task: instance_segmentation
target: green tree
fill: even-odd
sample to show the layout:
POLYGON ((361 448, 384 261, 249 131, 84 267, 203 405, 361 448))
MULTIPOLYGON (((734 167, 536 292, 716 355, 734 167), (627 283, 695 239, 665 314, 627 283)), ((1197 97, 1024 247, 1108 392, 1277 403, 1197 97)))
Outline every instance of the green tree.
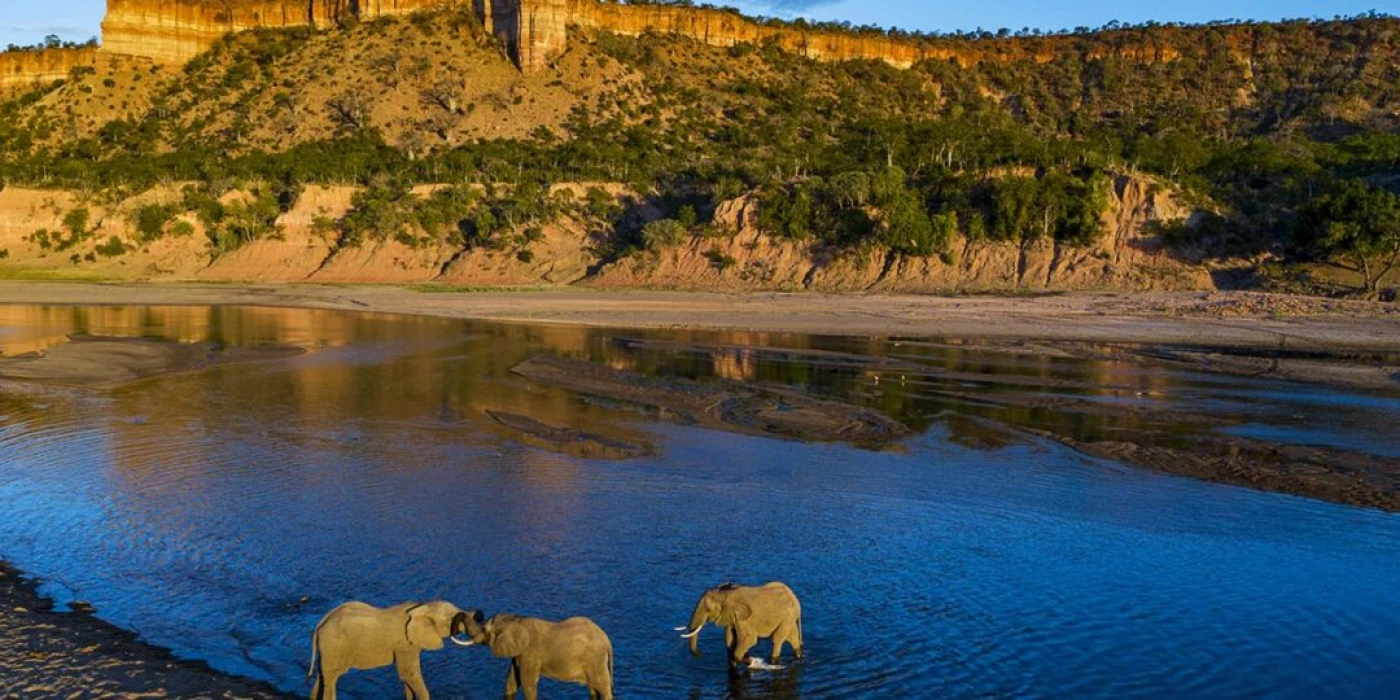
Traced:
POLYGON ((1400 197, 1356 179, 1348 179, 1338 183, 1325 193, 1300 208, 1294 230, 1296 239, 1315 255, 1324 260, 1345 262, 1362 275, 1364 292, 1375 296, 1379 282, 1400 262, 1400 197))

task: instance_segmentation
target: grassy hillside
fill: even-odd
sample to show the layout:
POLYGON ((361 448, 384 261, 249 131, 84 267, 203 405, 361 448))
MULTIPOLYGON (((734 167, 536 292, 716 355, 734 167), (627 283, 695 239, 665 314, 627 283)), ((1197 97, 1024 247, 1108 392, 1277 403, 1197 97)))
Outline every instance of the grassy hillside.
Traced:
POLYGON ((324 31, 255 32, 232 36, 178 72, 127 61, 0 103, 0 179, 15 184, 136 192, 161 181, 256 184, 285 201, 307 182, 370 185, 346 234, 388 226, 380 235, 468 236, 481 229, 520 227, 508 211, 549 208, 496 194, 433 215, 461 220, 421 227, 412 213, 431 203, 407 193, 414 183, 488 183, 527 193, 566 180, 617 182, 645 195, 660 224, 621 217, 599 200, 590 209, 615 256, 701 232, 719 202, 752 191, 759 202, 759 224, 769 234, 847 249, 873 245, 910 255, 949 255, 959 240, 1088 244, 1100 235, 1111 174, 1140 172, 1181 190, 1205 213, 1162 233, 1187 257, 1264 256, 1293 261, 1335 261, 1364 272, 1369 288, 1400 248, 1400 20, 1375 16, 1342 21, 1188 27, 1135 27, 1048 37, 950 37, 930 39, 1006 60, 926 61, 907 71, 874 62, 818 63, 765 46, 710 47, 677 36, 597 36, 574 44, 550 72, 519 74, 468 12, 442 11, 324 31))

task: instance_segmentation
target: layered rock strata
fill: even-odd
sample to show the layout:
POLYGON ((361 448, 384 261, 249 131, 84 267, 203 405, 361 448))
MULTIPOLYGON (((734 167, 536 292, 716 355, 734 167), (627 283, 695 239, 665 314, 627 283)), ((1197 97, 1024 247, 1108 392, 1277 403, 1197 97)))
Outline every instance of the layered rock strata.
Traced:
POLYGON ((66 78, 74 68, 94 66, 99 59, 98 50, 94 48, 77 48, 75 49, 53 49, 38 51, 23 51, 0 53, 0 90, 21 89, 35 84, 50 82, 66 78))
MULTIPOLYGON (((203 52, 228 33, 260 28, 331 27, 350 19, 368 20, 443 7, 470 7, 488 31, 497 36, 523 71, 545 70, 568 47, 571 27, 590 33, 605 31, 634 37, 650 32, 683 36, 714 46, 773 44, 783 49, 818 61, 878 60, 904 69, 926 59, 951 60, 966 65, 988 60, 1051 60, 1057 53, 1057 39, 941 43, 918 42, 878 33, 819 31, 793 25, 770 25, 751 20, 731 11, 699 7, 602 3, 595 0, 108 0, 101 52, 148 58, 160 63, 181 64, 203 52)), ((63 77, 72 65, 92 65, 91 51, 82 55, 66 50, 0 55, 0 87, 63 77)), ((1130 41, 1095 50, 1141 61, 1168 61, 1177 57, 1173 48, 1159 44, 1136 44, 1130 41)))

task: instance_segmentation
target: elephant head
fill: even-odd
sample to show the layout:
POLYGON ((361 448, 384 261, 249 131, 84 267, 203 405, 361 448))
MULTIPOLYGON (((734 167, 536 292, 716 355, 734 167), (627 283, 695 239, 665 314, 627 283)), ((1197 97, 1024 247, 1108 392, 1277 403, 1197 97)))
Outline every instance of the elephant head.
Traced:
POLYGON ((476 616, 464 619, 464 629, 470 637, 470 642, 453 641, 464 646, 474 644, 486 645, 495 657, 512 658, 520 655, 530 646, 531 638, 529 626, 523 623, 525 618, 511 614, 499 614, 487 620, 483 620, 479 611, 476 616))
POLYGON ((467 620, 481 619, 482 613, 476 610, 464 611, 442 600, 418 605, 408 608, 404 630, 404 636, 409 643, 418 648, 428 650, 438 650, 444 647, 443 640, 467 631, 467 620))
POLYGON ((700 598, 695 607, 690 622, 682 636, 688 639, 692 655, 699 656, 698 641, 698 634, 705 624, 712 622, 722 627, 730 627, 749 618, 753 612, 750 606, 732 594, 739 588, 735 585, 727 583, 707 590, 700 598))

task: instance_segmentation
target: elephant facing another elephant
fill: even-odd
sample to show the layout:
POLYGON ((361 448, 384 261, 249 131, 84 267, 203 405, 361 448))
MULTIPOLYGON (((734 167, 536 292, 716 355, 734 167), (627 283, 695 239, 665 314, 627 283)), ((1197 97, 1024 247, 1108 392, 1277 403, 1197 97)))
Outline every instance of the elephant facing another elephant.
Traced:
MULTIPOLYGON (((308 680, 315 676, 311 700, 335 700, 338 679, 351 669, 364 670, 395 664, 407 700, 431 700, 420 669, 420 651, 442 649, 446 638, 461 646, 485 645, 494 656, 511 659, 504 696, 514 699, 522 691, 526 700, 537 700, 539 678, 545 677, 586 686, 593 700, 613 700, 614 650, 608 635, 588 618, 576 617, 557 622, 505 613, 487 619, 479 610, 463 610, 448 602, 405 603, 389 608, 378 608, 353 600, 331 610, 315 628, 308 680), (456 638, 465 633, 470 641, 456 638)), ((796 658, 803 658, 802 610, 795 593, 784 583, 774 582, 752 587, 727 583, 706 590, 697 602, 689 625, 677 628, 689 642, 691 653, 698 656, 698 634, 711 622, 724 629, 731 672, 750 665, 749 651, 762 639, 772 639, 771 663, 778 664, 784 645, 790 646, 796 658)))
MULTIPOLYGON (((536 700, 538 682, 541 676, 587 686, 592 700, 613 700, 613 647, 607 634, 596 624, 587 618, 576 617, 556 622, 504 613, 483 622, 475 617, 467 619, 465 624, 471 643, 485 645, 495 656, 512 659, 505 685, 505 698, 515 698, 522 691, 526 700, 536 700)), ((467 645, 453 638, 454 643, 467 645)))
POLYGON ((420 666, 420 651, 443 649, 444 639, 466 631, 469 623, 474 623, 484 618, 479 611, 464 611, 445 601, 422 603, 405 603, 388 608, 380 608, 352 600, 333 609, 319 622, 313 634, 312 657, 307 679, 316 676, 311 695, 312 700, 335 700, 338 679, 350 669, 365 670, 395 664, 407 700, 430 700, 429 692, 424 682, 420 666))
POLYGON ((710 622, 724 628, 731 669, 747 665, 749 652, 760 639, 772 638, 771 663, 778 664, 784 643, 790 645, 797 659, 803 656, 801 605, 793 591, 782 582, 772 582, 752 588, 728 583, 708 589, 696 603, 689 626, 677 628, 689 642, 692 655, 699 655, 698 636, 702 628, 710 622))

